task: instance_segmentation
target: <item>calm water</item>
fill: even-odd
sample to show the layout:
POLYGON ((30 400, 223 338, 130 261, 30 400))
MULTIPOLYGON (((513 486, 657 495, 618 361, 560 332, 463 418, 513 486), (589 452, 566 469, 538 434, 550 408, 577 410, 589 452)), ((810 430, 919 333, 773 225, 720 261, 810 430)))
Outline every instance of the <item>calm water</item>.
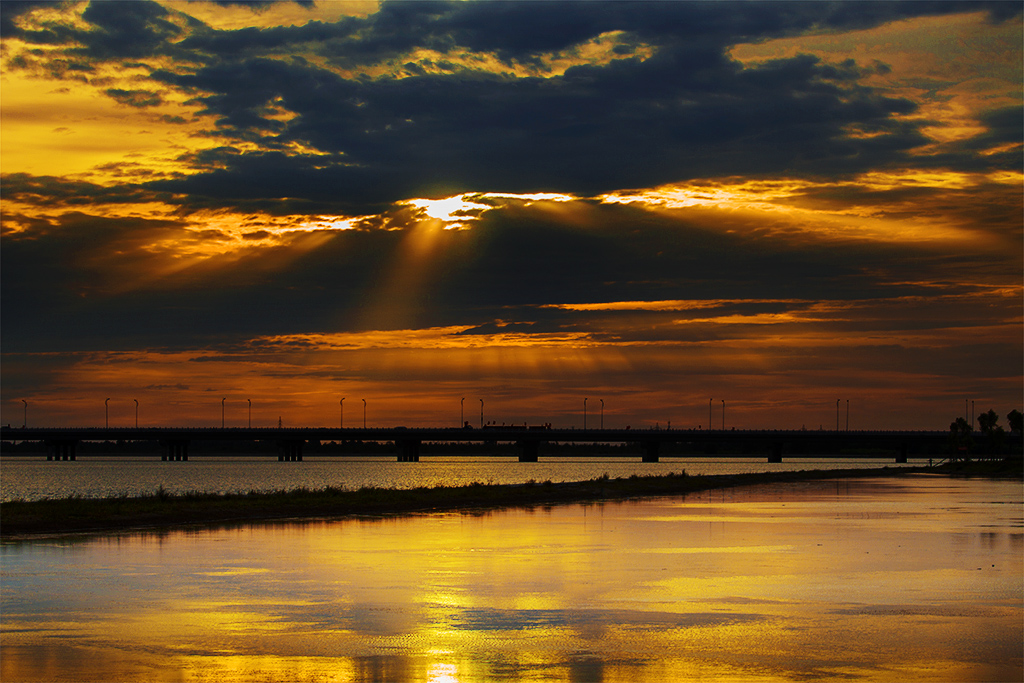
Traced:
MULTIPOLYGON (((158 458, 134 459, 87 456, 72 462, 48 462, 42 457, 0 459, 0 501, 15 499, 31 500, 79 495, 85 497, 150 494, 162 487, 172 493, 269 491, 332 486, 356 489, 366 486, 401 488, 482 483, 521 483, 529 480, 578 481, 593 479, 607 473, 612 477, 685 471, 690 474, 718 474, 788 470, 896 466, 892 460, 843 460, 802 458, 769 465, 764 458, 731 459, 689 458, 664 458, 658 463, 640 463, 639 457, 579 459, 573 458, 548 458, 536 463, 519 463, 516 458, 423 457, 419 463, 400 463, 391 458, 307 458, 301 462, 278 462, 276 457, 228 458, 200 457, 184 462, 162 462, 158 458)), ((910 465, 925 464, 929 461, 911 459, 910 465)))
POLYGON ((454 682, 505 681, 1021 681, 1024 515, 1020 483, 917 475, 905 478, 848 480, 747 487, 673 498, 464 514, 455 513, 42 540, 0 545, 3 574, 0 677, 4 681, 369 681, 454 682))

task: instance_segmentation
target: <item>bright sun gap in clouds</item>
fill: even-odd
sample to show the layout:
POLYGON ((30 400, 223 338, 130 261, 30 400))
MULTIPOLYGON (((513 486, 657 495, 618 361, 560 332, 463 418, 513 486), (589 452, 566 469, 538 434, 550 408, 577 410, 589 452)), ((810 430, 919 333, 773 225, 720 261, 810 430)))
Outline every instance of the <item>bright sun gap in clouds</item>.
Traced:
POLYGON ((499 207, 501 203, 496 200, 508 200, 521 202, 527 206, 539 201, 562 202, 574 201, 576 197, 570 195, 557 193, 542 193, 522 194, 490 192, 486 193, 464 193, 440 199, 416 198, 399 203, 417 208, 430 218, 444 222, 444 229, 462 229, 468 227, 469 223, 478 219, 485 212, 499 207))

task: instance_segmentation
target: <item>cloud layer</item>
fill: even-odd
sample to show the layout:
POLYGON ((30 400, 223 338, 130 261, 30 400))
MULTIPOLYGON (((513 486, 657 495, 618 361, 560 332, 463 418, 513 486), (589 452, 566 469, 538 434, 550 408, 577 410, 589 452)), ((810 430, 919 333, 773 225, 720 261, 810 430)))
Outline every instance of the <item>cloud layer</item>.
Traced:
MULTIPOLYGON (((286 403, 315 423, 331 395, 351 389, 385 395, 394 421, 433 421, 423 401, 450 401, 468 391, 506 398, 510 419, 573 413, 576 393, 599 391, 631 406, 621 417, 642 423, 648 407, 695 423, 709 391, 746 397, 750 427, 795 422, 842 396, 886 395, 871 417, 880 423, 944 426, 912 412, 955 409, 965 395, 1006 403, 1018 400, 1021 373, 1021 144, 1020 7, 1012 3, 384 3, 342 16, 309 2, 247 9, 227 3, 10 3, 0 15, 5 65, 2 286, 5 419, 27 397, 47 405, 51 422, 80 419, 97 392, 173 394, 177 405, 200 405, 196 390, 251 395, 289 378, 286 403), (932 44, 915 37, 891 64, 846 46, 927 34, 936 27, 969 33, 976 49, 999 57, 951 60, 943 75, 920 71, 932 44)), ((201 408, 179 408, 165 420, 201 420, 201 408)))

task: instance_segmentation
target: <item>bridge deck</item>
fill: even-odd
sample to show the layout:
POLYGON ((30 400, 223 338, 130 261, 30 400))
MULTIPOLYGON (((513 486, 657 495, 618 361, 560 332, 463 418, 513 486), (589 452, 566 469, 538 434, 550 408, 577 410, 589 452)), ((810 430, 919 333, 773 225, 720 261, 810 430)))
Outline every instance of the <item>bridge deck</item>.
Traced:
MULTIPOLYGON (((188 460, 191 446, 197 442, 274 442, 277 446, 279 460, 302 460, 305 444, 368 442, 393 443, 399 461, 419 461, 422 444, 515 444, 520 461, 536 461, 547 444, 634 444, 641 446, 643 462, 656 462, 671 447, 687 452, 671 453, 676 456, 696 455, 721 458, 767 456, 769 462, 781 462, 783 454, 789 458, 814 457, 858 457, 888 459, 904 462, 911 453, 928 457, 958 454, 948 432, 936 431, 717 430, 621 429, 558 429, 510 427, 476 429, 462 428, 171 428, 164 427, 124 428, 23 428, 2 427, 0 440, 46 442, 49 452, 48 459, 77 460, 79 442, 160 442, 165 460, 188 460)), ((594 457, 594 452, 571 452, 559 451, 543 455, 566 457, 594 457)), ((508 456, 508 452, 473 452, 477 455, 508 456)), ((219 451, 207 454, 224 457, 233 454, 219 451)))
POLYGON ((743 441, 840 439, 851 441, 921 441, 948 440, 949 431, 734 430, 604 429, 531 429, 510 427, 477 429, 443 428, 332 428, 326 427, 304 428, 176 428, 163 427, 119 428, 78 427, 60 428, 29 428, 1 427, 0 438, 5 441, 39 441, 55 439, 72 439, 82 441, 154 441, 167 439, 217 441, 288 440, 349 441, 391 441, 413 439, 423 442, 515 442, 523 440, 588 443, 686 442, 696 440, 738 440, 743 441))

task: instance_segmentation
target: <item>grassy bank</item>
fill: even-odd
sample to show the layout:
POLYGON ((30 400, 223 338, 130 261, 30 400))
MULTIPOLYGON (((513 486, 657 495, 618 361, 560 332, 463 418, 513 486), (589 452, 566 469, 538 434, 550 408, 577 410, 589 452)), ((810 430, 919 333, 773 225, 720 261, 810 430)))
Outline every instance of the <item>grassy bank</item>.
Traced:
POLYGON ((688 476, 684 473, 611 479, 606 476, 583 482, 553 483, 549 482, 506 485, 469 484, 464 486, 406 489, 365 488, 351 491, 332 487, 314 490, 304 489, 267 493, 231 494, 188 493, 176 496, 160 490, 151 495, 94 499, 75 497, 37 501, 13 501, 0 504, 0 537, 9 538, 31 535, 235 523, 289 519, 336 518, 359 515, 386 515, 412 512, 519 507, 588 501, 685 494, 690 492, 751 484, 850 477, 901 476, 912 473, 931 472, 963 476, 1022 477, 1021 460, 1004 461, 948 464, 933 468, 891 468, 781 472, 728 475, 688 476))

